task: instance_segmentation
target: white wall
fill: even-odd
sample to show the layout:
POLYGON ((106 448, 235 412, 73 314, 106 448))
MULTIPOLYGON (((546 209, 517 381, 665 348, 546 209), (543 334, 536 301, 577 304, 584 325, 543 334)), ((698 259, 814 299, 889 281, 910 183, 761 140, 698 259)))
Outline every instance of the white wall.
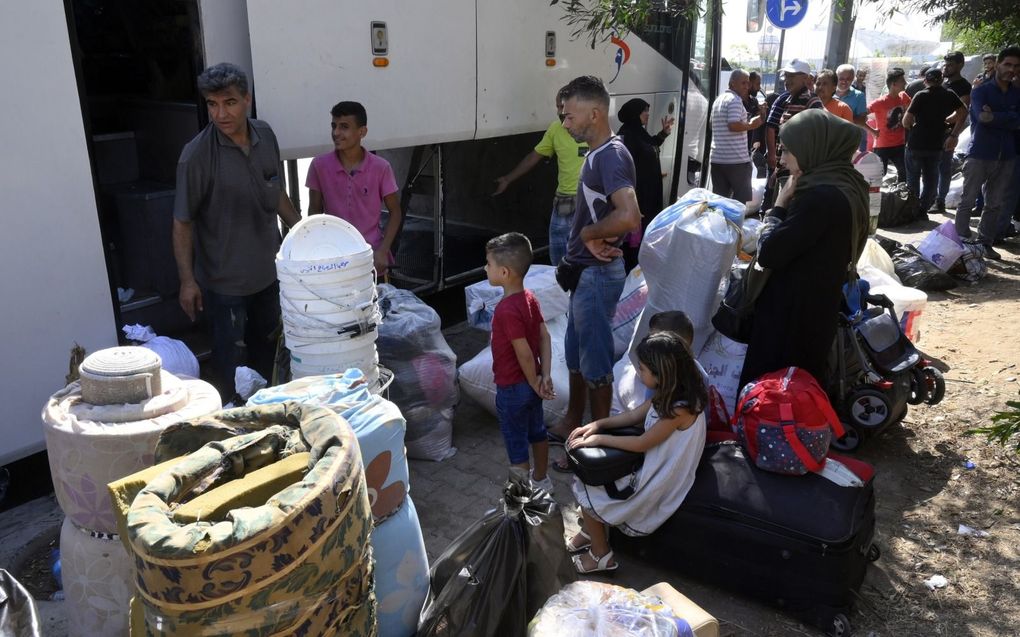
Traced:
POLYGON ((200 0, 199 6, 203 49, 206 67, 226 61, 238 65, 248 74, 249 80, 254 89, 254 78, 252 72, 252 59, 247 16, 246 0, 200 0))
MULTIPOLYGON (((335 0, 303 0, 299 3, 274 0, 248 0, 247 12, 251 38, 258 115, 273 126, 284 159, 306 157, 332 150, 329 110, 340 100, 361 101, 368 113, 368 131, 364 146, 376 150, 467 139, 475 134, 475 0, 461 0, 342 2, 335 0), (384 21, 388 27, 389 67, 373 67, 371 22, 384 21)), ((206 32, 203 38, 208 42, 217 36, 206 32)))
POLYGON ((0 219, 4 220, 0 240, 0 406, 0 465, 44 448, 40 412, 49 395, 64 385, 70 349, 76 341, 90 352, 116 344, 116 331, 81 111, 72 62, 63 2, 17 2, 5 4, 4 18, 0 23, 0 75, 4 83, 0 96, 0 139, 4 140, 0 161, 0 219))

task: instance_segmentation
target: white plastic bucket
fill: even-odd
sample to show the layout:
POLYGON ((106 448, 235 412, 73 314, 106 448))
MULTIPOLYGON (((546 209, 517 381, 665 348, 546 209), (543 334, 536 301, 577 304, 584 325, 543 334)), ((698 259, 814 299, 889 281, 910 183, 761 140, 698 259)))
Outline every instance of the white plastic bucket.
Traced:
POLYGON ((373 329, 370 333, 351 338, 339 338, 323 339, 291 337, 287 339, 287 347, 291 352, 299 355, 306 354, 342 354, 369 346, 373 347, 378 337, 378 331, 373 329))
POLYGON ((357 288, 352 287, 345 294, 333 296, 324 296, 311 299, 296 297, 293 289, 285 289, 281 284, 280 293, 281 311, 290 312, 302 314, 330 314, 338 312, 347 312, 364 313, 366 307, 374 307, 376 299, 375 286, 370 283, 367 287, 357 288))
POLYGON ((904 333, 913 343, 918 343, 921 335, 922 316, 927 302, 927 294, 918 289, 901 285, 887 285, 870 288, 871 293, 885 295, 894 305, 894 310, 904 333))
POLYGON ((289 261, 311 261, 347 255, 355 255, 371 249, 359 231, 347 221, 328 214, 319 214, 306 217, 293 226, 282 243, 280 249, 280 258, 289 261))
POLYGON ((276 264, 278 278, 284 280, 300 278, 308 284, 313 286, 326 285, 333 285, 350 282, 366 275, 371 276, 374 269, 374 256, 370 248, 364 251, 348 255, 338 255, 326 258, 314 260, 290 260, 283 258, 278 253, 276 264))
POLYGON ((882 160, 874 153, 867 152, 859 155, 854 159, 854 166, 869 184, 869 234, 875 234, 878 228, 878 221, 881 209, 881 188, 884 171, 882 160))
POLYGON ((325 299, 340 304, 358 303, 376 298, 374 270, 362 276, 338 283, 323 283, 315 277, 292 277, 288 275, 278 276, 281 294, 286 294, 291 300, 312 300, 325 299), (356 297, 354 300, 348 297, 356 297))
POLYGON ((360 369, 366 377, 366 381, 370 385, 374 384, 379 377, 378 358, 373 353, 372 357, 359 360, 352 360, 348 361, 338 360, 329 364, 310 364, 291 358, 291 370, 293 378, 301 378, 320 375, 343 373, 352 368, 360 369))
MULTIPOLYGON (((331 366, 335 367, 342 363, 347 363, 351 366, 359 366, 363 363, 370 364, 377 359, 375 342, 369 339, 357 339, 333 343, 338 351, 317 353, 306 351, 310 348, 291 348, 291 360, 306 366, 331 366)), ((320 345, 313 348, 319 349, 320 345)))
POLYGON ((344 335, 340 332, 349 333, 353 330, 347 329, 354 325, 361 325, 363 333, 370 325, 378 325, 382 320, 377 308, 374 303, 354 312, 339 312, 318 315, 312 314, 289 313, 285 309, 282 315, 284 331, 285 335, 316 338, 336 338, 344 335))

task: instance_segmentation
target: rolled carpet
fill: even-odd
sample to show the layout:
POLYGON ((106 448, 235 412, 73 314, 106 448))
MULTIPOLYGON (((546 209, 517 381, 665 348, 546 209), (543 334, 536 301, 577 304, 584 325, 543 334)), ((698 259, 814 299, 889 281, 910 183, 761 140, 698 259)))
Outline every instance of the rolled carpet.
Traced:
MULTIPOLYGON (((148 635, 332 635, 373 636, 377 634, 373 568, 369 541, 371 510, 356 437, 348 424, 330 410, 288 404, 228 410, 166 430, 155 450, 157 461, 192 451, 150 479, 132 500, 126 515, 127 538, 135 559, 138 609, 148 635), (174 515, 180 504, 223 486, 227 498, 239 498, 235 483, 296 453, 310 453, 304 476, 256 506, 240 506, 212 519, 184 522, 174 515), (251 430, 234 436, 232 430, 251 430)), ((208 511, 221 510, 213 503, 207 503, 208 511)))

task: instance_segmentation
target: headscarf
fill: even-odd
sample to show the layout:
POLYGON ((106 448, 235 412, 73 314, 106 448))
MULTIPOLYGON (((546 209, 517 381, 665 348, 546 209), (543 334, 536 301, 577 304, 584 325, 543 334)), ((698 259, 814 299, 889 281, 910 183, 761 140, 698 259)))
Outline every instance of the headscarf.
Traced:
POLYGON ((860 128, 821 109, 809 109, 801 112, 782 125, 780 135, 787 150, 794 155, 803 174, 798 178, 794 196, 817 186, 828 185, 836 187, 847 197, 851 211, 851 255, 855 265, 863 250, 868 235, 869 223, 869 184, 850 162, 860 143, 860 128))
POLYGON ((641 122, 640 117, 643 112, 650 107, 649 103, 640 98, 633 98, 625 103, 617 112, 617 118, 622 123, 618 133, 634 143, 642 142, 655 145, 652 137, 641 122))
POLYGON ((640 119, 641 114, 646 110, 650 108, 650 104, 641 98, 633 98, 625 103, 618 111, 617 116, 618 120, 624 125, 633 125, 642 126, 640 119))

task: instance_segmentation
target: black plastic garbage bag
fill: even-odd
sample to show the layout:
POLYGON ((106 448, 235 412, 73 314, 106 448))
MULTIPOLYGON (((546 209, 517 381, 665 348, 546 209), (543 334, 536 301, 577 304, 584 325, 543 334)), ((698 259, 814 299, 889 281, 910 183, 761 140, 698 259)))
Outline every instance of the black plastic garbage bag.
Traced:
POLYGON ((879 228, 890 228, 908 224, 922 216, 917 197, 911 193, 906 184, 900 183, 881 190, 881 205, 878 223, 879 228))
POLYGON ((885 237, 876 233, 870 238, 874 239, 887 254, 892 257, 896 250, 900 248, 903 244, 893 239, 885 237))
POLYGON ((951 289, 957 286, 957 281, 951 276, 940 269, 922 256, 915 247, 908 245, 903 245, 892 254, 895 273, 904 285, 926 291, 938 291, 951 289))
POLYGON ((22 637, 41 637, 41 622, 32 596, 13 576, 4 569, 0 569, 0 635, 8 635, 22 637))
POLYGON ((430 569, 432 599, 423 612, 419 624, 418 637, 451 637, 465 635, 476 637, 524 637, 530 619, 554 593, 577 578, 564 546, 562 517, 558 505, 546 491, 532 491, 527 482, 510 481, 505 485, 502 501, 453 541, 430 569))

